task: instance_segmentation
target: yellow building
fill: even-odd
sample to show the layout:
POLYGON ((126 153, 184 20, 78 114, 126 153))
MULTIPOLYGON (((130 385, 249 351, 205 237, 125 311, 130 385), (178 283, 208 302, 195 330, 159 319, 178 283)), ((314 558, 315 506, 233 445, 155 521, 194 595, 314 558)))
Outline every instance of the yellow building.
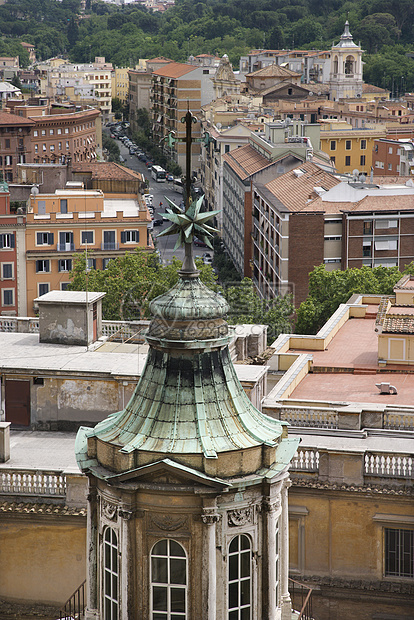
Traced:
POLYGON ((380 366, 395 365, 414 365, 414 331, 413 327, 414 305, 414 276, 406 275, 394 287, 395 296, 384 297, 381 303, 376 323, 376 331, 378 331, 378 361, 380 366))
POLYGON ((321 150, 328 154, 338 173, 351 173, 355 169, 364 174, 369 176, 371 170, 374 142, 377 139, 386 137, 386 130, 385 125, 381 125, 365 127, 361 129, 354 129, 350 123, 339 120, 330 119, 319 121, 321 125, 320 139, 321 141, 321 150))
POLYGON ((150 218, 146 205, 136 194, 113 194, 105 196, 100 189, 88 190, 82 189, 58 190, 53 194, 40 194, 31 198, 27 215, 26 242, 27 302, 27 317, 34 314, 34 299, 52 290, 66 290, 70 281, 69 274, 73 266, 73 258, 86 250, 91 253, 87 263, 89 268, 105 269, 111 259, 137 248, 154 249, 148 230, 150 218))
POLYGON ((113 71, 111 76, 112 94, 112 98, 116 98, 120 99, 123 103, 127 103, 129 94, 129 75, 128 73, 130 70, 129 66, 125 68, 121 67, 115 67, 113 71))

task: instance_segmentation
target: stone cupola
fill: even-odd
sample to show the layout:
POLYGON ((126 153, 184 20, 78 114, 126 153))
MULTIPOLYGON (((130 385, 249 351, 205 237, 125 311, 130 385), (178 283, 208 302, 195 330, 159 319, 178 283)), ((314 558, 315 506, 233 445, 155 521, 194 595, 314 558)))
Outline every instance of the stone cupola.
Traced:
POLYGON ((227 302, 201 282, 193 261, 191 243, 186 243, 186 259, 177 284, 150 304, 152 319, 147 336, 149 351, 145 368, 131 400, 123 410, 111 415, 91 429, 81 428, 77 438, 77 462, 90 479, 88 602, 86 618, 117 620, 121 618, 182 619, 197 617, 207 620, 244 617, 254 620, 290 618, 291 609, 287 584, 288 566, 288 526, 287 509, 288 467, 299 442, 288 437, 286 424, 263 414, 252 405, 237 378, 228 350, 230 335, 226 320, 227 302), (116 581, 108 579, 116 573, 116 581))
POLYGON ((349 24, 346 20, 344 31, 338 44, 332 45, 331 52, 331 68, 329 80, 330 94, 330 99, 335 100, 346 98, 350 98, 361 97, 363 80, 362 77, 362 55, 363 51, 360 46, 355 44, 349 29, 349 24))

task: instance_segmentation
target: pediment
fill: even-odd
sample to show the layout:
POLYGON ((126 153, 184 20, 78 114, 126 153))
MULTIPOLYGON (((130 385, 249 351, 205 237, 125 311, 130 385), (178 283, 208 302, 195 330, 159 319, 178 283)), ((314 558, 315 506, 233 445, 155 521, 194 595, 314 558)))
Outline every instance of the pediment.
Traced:
POLYGON ((203 486, 222 489, 232 485, 222 479, 209 476, 199 471, 181 464, 170 459, 164 459, 159 461, 133 469, 123 473, 110 476, 107 479, 108 483, 132 483, 136 482, 160 484, 203 486))

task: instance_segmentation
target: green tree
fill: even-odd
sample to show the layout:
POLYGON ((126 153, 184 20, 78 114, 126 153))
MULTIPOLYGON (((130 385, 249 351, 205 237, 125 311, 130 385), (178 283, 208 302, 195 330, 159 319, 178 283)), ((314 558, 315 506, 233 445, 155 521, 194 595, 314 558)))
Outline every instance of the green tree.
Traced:
MULTIPOLYGON (((382 295, 391 294, 395 285, 402 276, 397 267, 381 267, 372 268, 365 266, 358 268, 342 270, 327 271, 323 264, 314 268, 309 277, 309 294, 306 300, 302 303, 297 311, 296 333, 315 334, 333 314, 342 303, 346 303, 352 294, 373 294, 382 295)), ((414 272, 414 262, 404 269, 403 274, 414 272)))

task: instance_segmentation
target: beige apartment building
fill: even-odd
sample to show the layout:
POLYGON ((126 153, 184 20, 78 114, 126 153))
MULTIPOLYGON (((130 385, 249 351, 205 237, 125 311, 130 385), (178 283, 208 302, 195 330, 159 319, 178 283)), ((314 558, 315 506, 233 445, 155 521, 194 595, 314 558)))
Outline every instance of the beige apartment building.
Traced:
POLYGON ((105 197, 103 191, 98 189, 63 189, 51 194, 38 194, 30 198, 26 223, 27 312, 27 316, 32 316, 35 310, 34 299, 52 290, 66 290, 70 280, 69 276, 75 256, 86 251, 89 253, 88 268, 105 269, 110 260, 138 248, 153 249, 152 239, 148 232, 150 217, 145 204, 136 194, 109 194, 105 197))

